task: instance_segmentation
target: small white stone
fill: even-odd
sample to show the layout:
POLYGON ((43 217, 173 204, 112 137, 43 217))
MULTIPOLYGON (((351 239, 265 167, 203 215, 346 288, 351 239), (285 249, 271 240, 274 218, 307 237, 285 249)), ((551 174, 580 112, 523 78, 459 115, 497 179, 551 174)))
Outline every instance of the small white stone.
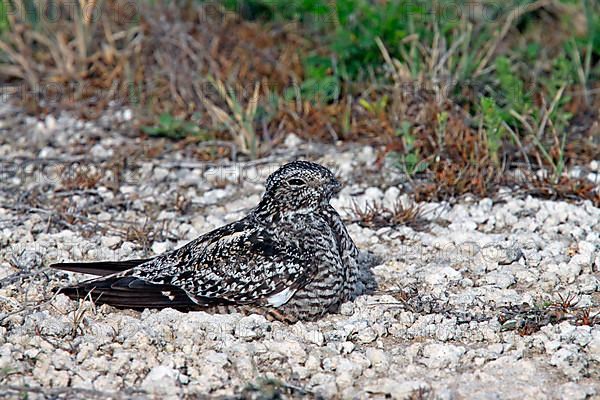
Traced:
POLYGON ((107 212, 100 212, 97 217, 98 221, 104 222, 109 221, 113 218, 113 217, 114 216, 107 212))
POLYGON ((561 399, 578 400, 584 400, 592 397, 597 394, 597 390, 593 386, 587 385, 583 385, 579 383, 572 382, 568 382, 561 385, 558 390, 561 399))
POLYGON ((401 193, 399 189, 394 186, 390 186, 385 192, 383 201, 384 203, 383 205, 389 209, 393 209, 393 208, 399 200, 400 193, 401 193))
POLYGON ((107 237, 102 237, 101 242, 103 247, 113 248, 121 242, 121 238, 117 236, 105 236, 107 237))
POLYGON ((356 347, 355 344, 349 341, 344 341, 346 342, 342 342, 341 347, 341 353, 344 354, 350 354, 355 348, 356 347))
POLYGON ((377 157, 377 155, 374 150, 373 147, 369 146, 363 146, 361 149, 360 153, 357 154, 356 158, 358 161, 363 163, 367 165, 372 165, 375 161, 377 157))
POLYGON ((316 371, 320 369, 321 367, 321 362, 319 358, 313 353, 311 353, 307 358, 304 364, 306 368, 312 371, 316 371))
POLYGON ((268 345, 269 350, 282 354, 299 362, 303 362, 306 357, 306 351, 303 345, 296 341, 288 340, 289 341, 275 342, 270 342, 268 345))
POLYGON ((304 336, 305 340, 318 346, 323 346, 325 342, 324 335, 320 331, 316 330, 311 330, 306 332, 304 336))
POLYGON ((162 365, 156 366, 150 371, 142 382, 141 387, 146 390, 152 393, 160 393, 169 394, 178 391, 178 386, 177 384, 179 372, 169 367, 162 365))
POLYGON ((372 366, 379 369, 384 369, 388 367, 388 358, 384 351, 380 349, 372 348, 368 348, 366 351, 366 356, 371 363, 372 366))
POLYGON ((340 314, 344 315, 345 316, 349 316, 353 315, 354 311, 354 305, 350 302, 346 302, 341 305, 339 310, 340 314))
POLYGON ((510 272, 490 271, 485 277, 487 283, 495 286, 499 288, 504 289, 508 288, 517 282, 515 278, 510 272))
POLYGON ((376 340, 378 336, 374 329, 371 327, 367 327, 365 328, 360 330, 356 336, 359 342, 365 344, 370 343, 376 340))
POLYGON ((587 180, 588 180, 596 184, 599 184, 600 182, 600 174, 591 172, 586 175, 587 180))
POLYGON ((370 187, 365 190, 364 196, 367 200, 368 202, 372 203, 381 201, 384 195, 381 189, 374 187, 370 187))
POLYGON ((123 194, 131 194, 136 193, 137 189, 135 186, 123 185, 119 187, 119 191, 123 194))
POLYGON ((253 340, 262 338, 269 325, 268 321, 266 320, 264 316, 254 314, 241 318, 236 325, 235 330, 235 335, 246 340, 253 340))
POLYGON ((299 147, 303 142, 302 139, 295 134, 291 133, 286 136, 286 137, 284 141, 284 144, 286 147, 294 149, 299 147))
POLYGON ((430 368, 441 368, 452 367, 457 365, 461 356, 465 353, 465 348, 461 346, 457 346, 449 344, 432 343, 425 346, 423 350, 423 362, 430 368))
POLYGON ((45 127, 47 131, 54 131, 57 127, 57 123, 56 118, 52 115, 50 114, 46 116, 45 121, 45 127))
POLYGON ((155 180, 160 181, 164 180, 169 174, 169 170, 165 168, 157 167, 155 167, 153 172, 154 178, 155 180))
POLYGON ((330 376, 332 381, 315 386, 312 390, 316 395, 317 393, 317 398, 324 398, 326 399, 331 398, 335 398, 337 394, 337 387, 334 376, 330 376))
POLYGON ((553 353, 549 363, 555 366, 572 379, 577 379, 581 377, 587 367, 587 360, 579 354, 578 350, 576 345, 565 345, 553 353))
POLYGON ((161 254, 166 252, 170 247, 170 243, 168 242, 154 242, 151 247, 152 251, 156 254, 161 254))
POLYGON ((124 122, 125 121, 130 121, 133 117, 133 115, 132 110, 128 109, 124 109, 122 114, 124 122))

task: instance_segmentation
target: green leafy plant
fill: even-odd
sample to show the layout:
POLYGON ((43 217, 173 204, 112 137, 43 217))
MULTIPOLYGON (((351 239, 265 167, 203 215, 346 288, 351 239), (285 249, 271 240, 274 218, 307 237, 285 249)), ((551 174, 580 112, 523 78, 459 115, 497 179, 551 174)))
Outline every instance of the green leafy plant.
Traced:
POLYGON ((502 124, 503 120, 503 112, 497 105, 493 98, 483 97, 480 102, 481 113, 485 130, 487 149, 491 159, 494 164, 499 165, 499 153, 504 137, 504 129, 502 124))
POLYGON ((331 39, 331 47, 339 59, 341 67, 348 76, 356 76, 365 69, 365 66, 381 63, 381 55, 375 39, 380 38, 384 43, 395 46, 408 35, 408 23, 412 15, 420 10, 414 3, 403 1, 393 1, 381 3, 378 7, 373 7, 370 1, 364 0, 348 0, 335 2, 335 30, 331 39))
MULTIPOLYGON (((313 103, 330 103, 338 100, 341 92, 341 85, 340 78, 337 74, 331 58, 317 55, 308 56, 303 60, 304 72, 305 76, 299 87, 299 92, 301 99, 309 101, 313 103)), ((292 87, 285 90, 284 97, 287 100, 293 100, 298 93, 297 88, 292 87)))
POLYGON ((444 148, 448 118, 449 117, 448 112, 444 111, 437 114, 437 128, 436 130, 437 140, 440 151, 444 148))
POLYGON ((408 176, 413 176, 426 170, 429 165, 427 161, 421 158, 420 151, 415 145, 416 138, 411 133, 412 128, 410 123, 407 121, 402 121, 400 130, 396 134, 402 139, 403 145, 405 150, 403 154, 397 152, 393 153, 397 159, 401 167, 408 176))
MULTIPOLYGON (((552 68, 552 73, 542 82, 545 90, 552 99, 539 122, 537 134, 533 136, 535 144, 552 168, 552 175, 556 182, 564 170, 565 164, 565 149, 567 134, 567 130, 569 122, 572 117, 571 113, 565 110, 565 106, 571 101, 571 96, 566 92, 566 88, 574 82, 575 78, 575 63, 567 58, 566 54, 562 54, 555 59, 552 68), (548 145, 544 144, 543 140, 547 129, 552 134, 550 142, 557 151, 551 152, 548 145)), ((568 45, 566 52, 568 52, 568 45)))
POLYGON ((0 34, 7 32, 10 28, 10 23, 8 19, 8 17, 10 10, 9 11, 10 6, 9 6, 8 2, 3 1, 1 2, 0 3, 0 34))
POLYGON ((507 120, 511 120, 510 113, 510 109, 522 115, 529 115, 532 111, 533 107, 531 95, 526 89, 524 82, 512 68, 510 60, 504 56, 496 58, 495 67, 496 75, 499 85, 499 93, 496 94, 504 103, 504 112, 501 119, 507 120))
POLYGON ((222 3, 228 8, 234 10, 240 14, 245 18, 253 20, 297 20, 302 21, 322 19, 331 12, 331 1, 323 0, 296 0, 292 1, 278 0, 226 0, 222 3))
POLYGON ((224 125, 229 131, 240 151, 249 155, 253 158, 258 157, 260 143, 254 125, 257 114, 260 85, 256 83, 252 96, 248 100, 246 107, 243 106, 233 88, 226 86, 222 81, 211 79, 210 81, 228 107, 228 112, 215 104, 207 98, 204 99, 205 106, 215 121, 224 125))
POLYGON ((369 101, 364 98, 359 98, 359 104, 366 110, 377 116, 381 116, 385 113, 389 98, 387 95, 383 95, 382 97, 377 100, 373 101, 369 101))
POLYGON ((167 113, 163 113, 158 117, 157 124, 153 126, 142 126, 142 131, 150 136, 157 137, 164 137, 176 140, 192 136, 199 137, 204 137, 205 133, 197 124, 177 118, 172 115, 167 113))

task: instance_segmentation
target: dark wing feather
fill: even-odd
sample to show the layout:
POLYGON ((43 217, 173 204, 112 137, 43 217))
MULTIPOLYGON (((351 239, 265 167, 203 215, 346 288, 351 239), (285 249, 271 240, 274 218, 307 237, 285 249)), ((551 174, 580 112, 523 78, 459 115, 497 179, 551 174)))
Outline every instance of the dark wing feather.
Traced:
POLYGON ((147 259, 136 259, 121 261, 82 262, 56 263, 50 265, 50 268, 73 272, 83 273, 92 275, 105 276, 120 272, 122 272, 140 265, 152 260, 151 257, 147 259))

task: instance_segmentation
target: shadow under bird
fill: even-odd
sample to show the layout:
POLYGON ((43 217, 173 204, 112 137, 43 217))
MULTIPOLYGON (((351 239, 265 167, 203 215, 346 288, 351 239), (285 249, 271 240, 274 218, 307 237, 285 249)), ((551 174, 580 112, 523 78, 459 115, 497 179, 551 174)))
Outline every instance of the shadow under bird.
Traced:
POLYGON ((284 165, 267 178, 265 192, 259 204, 244 218, 209 232, 179 248, 149 259, 53 264, 52 268, 101 276, 60 290, 72 299, 91 298, 97 304, 108 304, 115 307, 136 309, 168 307, 186 311, 197 310, 222 313, 236 311, 261 313, 272 319, 287 321, 316 319, 328 312, 335 312, 342 302, 350 300, 363 289, 359 279, 358 250, 348 233, 338 213, 329 203, 331 197, 339 192, 341 186, 330 170, 318 164, 305 161, 295 161, 284 165))

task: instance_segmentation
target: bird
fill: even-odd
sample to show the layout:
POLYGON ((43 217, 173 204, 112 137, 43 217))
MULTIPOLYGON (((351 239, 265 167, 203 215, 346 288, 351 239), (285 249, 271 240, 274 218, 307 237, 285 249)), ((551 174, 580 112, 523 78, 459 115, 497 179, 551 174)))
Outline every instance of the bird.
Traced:
POLYGON ((150 258, 118 261, 52 263, 51 268, 67 271, 91 274, 99 277, 58 290, 72 299, 91 299, 97 304, 106 304, 119 308, 142 310, 146 308, 172 308, 184 311, 205 311, 213 313, 260 313, 269 319, 292 323, 301 320, 315 320, 338 310, 341 304, 355 298, 365 286, 361 284, 359 266, 359 252, 338 213, 329 202, 341 189, 341 184, 329 169, 314 162, 298 160, 283 165, 267 177, 264 194, 258 204, 243 218, 206 233, 178 248, 150 258))

